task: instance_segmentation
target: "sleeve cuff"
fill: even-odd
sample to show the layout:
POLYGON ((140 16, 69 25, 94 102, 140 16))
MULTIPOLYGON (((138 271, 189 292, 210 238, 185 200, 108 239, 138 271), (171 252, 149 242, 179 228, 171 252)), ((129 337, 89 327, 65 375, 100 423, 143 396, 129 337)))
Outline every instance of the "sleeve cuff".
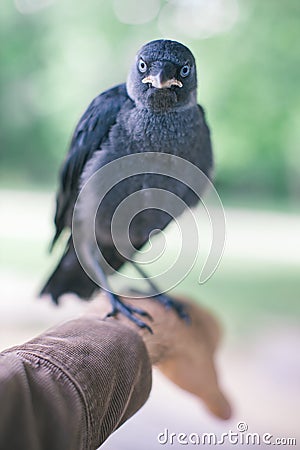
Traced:
POLYGON ((104 321, 95 317, 82 317, 53 328, 25 344, 6 351, 4 353, 18 352, 30 354, 44 359, 64 373, 76 388, 81 398, 86 417, 86 429, 82 431, 86 437, 87 447, 92 449, 96 448, 104 442, 110 434, 135 413, 146 401, 150 393, 152 381, 152 370, 149 356, 142 338, 132 329, 118 322, 104 321))

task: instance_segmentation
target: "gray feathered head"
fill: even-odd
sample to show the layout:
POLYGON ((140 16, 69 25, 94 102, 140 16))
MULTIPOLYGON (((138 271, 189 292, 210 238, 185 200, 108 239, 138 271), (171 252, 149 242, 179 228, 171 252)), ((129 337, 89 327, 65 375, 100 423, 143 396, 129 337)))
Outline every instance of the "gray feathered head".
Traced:
POLYGON ((187 106, 196 103, 197 77, 195 60, 193 55, 187 47, 175 41, 167 40, 155 40, 144 45, 138 52, 136 56, 136 60, 132 67, 127 80, 127 90, 130 97, 136 104, 159 112, 160 111, 187 106))

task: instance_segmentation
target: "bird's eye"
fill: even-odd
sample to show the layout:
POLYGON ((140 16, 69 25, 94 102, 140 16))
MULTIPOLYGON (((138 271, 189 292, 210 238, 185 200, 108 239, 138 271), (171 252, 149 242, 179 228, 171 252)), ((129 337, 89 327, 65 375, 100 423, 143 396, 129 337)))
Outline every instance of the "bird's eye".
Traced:
POLYGON ((138 64, 138 68, 141 73, 145 73, 147 69, 147 64, 141 59, 140 59, 138 64))
POLYGON ((180 73, 180 75, 183 77, 187 77, 189 75, 190 71, 190 67, 189 65, 185 65, 181 68, 180 73))

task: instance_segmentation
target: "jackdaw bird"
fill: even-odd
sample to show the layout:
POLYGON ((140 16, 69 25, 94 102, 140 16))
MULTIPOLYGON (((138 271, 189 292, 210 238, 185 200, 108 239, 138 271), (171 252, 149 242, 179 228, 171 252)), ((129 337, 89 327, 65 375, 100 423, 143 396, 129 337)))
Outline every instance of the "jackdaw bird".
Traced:
MULTIPOLYGON (((58 303, 59 297, 66 293, 74 293, 84 299, 89 299, 100 286, 107 292, 111 300, 112 308, 111 316, 122 312, 140 327, 146 326, 137 315, 148 315, 144 311, 124 304, 117 295, 111 291, 106 279, 109 272, 96 257, 95 243, 110 267, 115 270, 119 270, 135 250, 139 250, 147 241, 152 230, 162 230, 172 221, 172 216, 167 212, 160 209, 147 208, 147 196, 145 196, 145 208, 131 220, 129 233, 132 246, 131 254, 125 255, 120 253, 114 243, 111 232, 111 223, 115 210, 122 201, 135 192, 154 188, 167 190, 176 195, 189 207, 195 206, 199 199, 189 187, 180 181, 170 177, 153 173, 133 175, 116 184, 108 193, 98 208, 95 223, 95 242, 84 228, 84 220, 92 213, 91 209, 99 194, 96 181, 79 206, 83 224, 79 240, 90 262, 91 276, 83 269, 74 247, 74 236, 72 236, 72 218, 75 204, 81 189, 96 172, 111 162, 128 155, 142 154, 145 161, 145 168, 147 172, 147 154, 170 154, 181 158, 195 165, 210 179, 213 163, 209 129, 206 123, 203 108, 197 104, 197 78, 195 60, 191 52, 186 46, 171 40, 155 40, 146 44, 139 50, 128 76, 127 82, 116 86, 100 94, 92 101, 76 127, 69 150, 61 170, 55 218, 56 233, 52 242, 53 246, 64 229, 70 229, 70 236, 64 253, 58 265, 42 290, 40 294, 50 294, 54 302, 58 303)), ((181 307, 167 296, 156 294, 154 299, 174 308, 183 318, 185 314, 181 307)), ((135 264, 136 269, 146 278, 146 275, 139 265, 135 264)), ((156 289, 152 282, 148 279, 152 288, 156 289)))

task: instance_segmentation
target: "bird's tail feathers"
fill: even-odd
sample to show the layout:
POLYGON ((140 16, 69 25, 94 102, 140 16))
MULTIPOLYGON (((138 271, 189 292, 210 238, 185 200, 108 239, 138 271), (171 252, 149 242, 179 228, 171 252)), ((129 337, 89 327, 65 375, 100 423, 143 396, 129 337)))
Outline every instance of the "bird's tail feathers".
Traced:
POLYGON ((56 268, 42 289, 39 295, 41 296, 46 295, 50 295, 54 303, 58 304, 59 299, 63 294, 70 293, 74 293, 83 299, 87 299, 91 297, 93 293, 98 287, 87 275, 81 266, 78 260, 73 245, 69 242, 65 252, 56 268))

